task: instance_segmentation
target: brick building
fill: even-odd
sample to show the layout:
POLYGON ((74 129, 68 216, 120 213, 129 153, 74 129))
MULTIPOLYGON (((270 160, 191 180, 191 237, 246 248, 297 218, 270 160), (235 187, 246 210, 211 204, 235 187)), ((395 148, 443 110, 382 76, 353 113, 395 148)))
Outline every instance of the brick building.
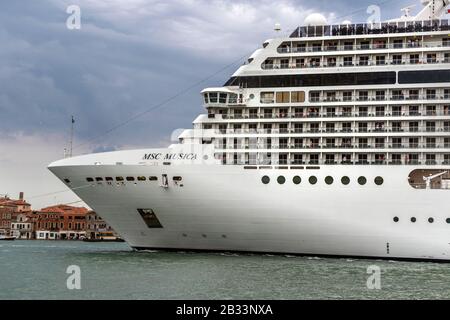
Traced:
POLYGON ((69 205, 58 205, 40 209, 42 210, 34 212, 34 220, 36 239, 43 240, 48 240, 46 239, 54 240, 58 239, 63 240, 74 240, 86 238, 86 216, 88 212, 86 208, 67 206, 69 205))
POLYGON ((24 200, 24 196, 23 192, 20 192, 18 200, 9 198, 8 196, 4 196, 0 197, 0 235, 12 236, 11 231, 12 223, 17 221, 18 214, 27 215, 32 214, 31 205, 24 200))

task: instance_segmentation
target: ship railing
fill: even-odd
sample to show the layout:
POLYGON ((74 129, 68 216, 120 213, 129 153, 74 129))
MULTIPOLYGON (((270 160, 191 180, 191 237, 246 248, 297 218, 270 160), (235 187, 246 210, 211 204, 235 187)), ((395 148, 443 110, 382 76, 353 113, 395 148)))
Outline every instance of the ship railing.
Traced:
POLYGON ((299 26, 290 36, 290 38, 306 38, 340 36, 370 35, 389 34, 416 33, 447 31, 450 30, 448 19, 434 19, 436 20, 413 21, 381 22, 354 24, 341 24, 321 26, 299 26))
POLYGON ((295 44, 292 48, 289 46, 284 45, 278 48, 277 52, 281 54, 296 53, 334 52, 349 51, 363 51, 376 50, 399 49, 433 48, 446 48, 450 47, 450 42, 446 41, 434 42, 418 41, 416 42, 388 43, 382 43, 384 42, 370 44, 336 45, 332 45, 321 47, 314 47, 310 46, 306 47, 296 47, 295 44))

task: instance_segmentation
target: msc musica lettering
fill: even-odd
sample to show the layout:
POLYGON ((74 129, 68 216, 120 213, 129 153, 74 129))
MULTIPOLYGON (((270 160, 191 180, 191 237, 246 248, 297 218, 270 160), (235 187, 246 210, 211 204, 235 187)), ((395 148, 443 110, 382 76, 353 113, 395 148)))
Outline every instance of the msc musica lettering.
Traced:
POLYGON ((197 160, 197 154, 193 153, 183 153, 171 154, 155 153, 151 153, 149 154, 145 154, 143 158, 145 160, 197 160))

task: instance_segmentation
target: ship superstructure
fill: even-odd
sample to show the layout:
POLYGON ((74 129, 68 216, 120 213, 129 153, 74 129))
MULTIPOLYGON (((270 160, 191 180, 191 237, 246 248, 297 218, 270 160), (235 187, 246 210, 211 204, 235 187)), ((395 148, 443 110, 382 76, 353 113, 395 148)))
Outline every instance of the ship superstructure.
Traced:
POLYGON ((310 19, 310 24, 297 28, 289 37, 267 40, 222 87, 202 90, 202 97, 207 113, 195 119, 193 129, 184 131, 179 138, 180 142, 167 149, 151 149, 89 155, 62 160, 51 165, 50 169, 118 231, 136 249, 146 248, 249 251, 393 258, 450 260, 450 138, 450 21, 440 18, 449 1, 423 1, 425 7, 416 17, 409 16, 408 11, 399 19, 381 23, 327 25, 322 18, 310 19))

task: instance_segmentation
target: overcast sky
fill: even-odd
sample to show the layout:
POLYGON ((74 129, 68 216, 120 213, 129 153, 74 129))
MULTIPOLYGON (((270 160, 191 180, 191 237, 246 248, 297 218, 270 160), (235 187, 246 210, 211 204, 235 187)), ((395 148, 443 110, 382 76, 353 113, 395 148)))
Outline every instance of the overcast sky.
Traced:
POLYGON ((74 154, 145 147, 166 147, 170 142, 171 133, 177 128, 190 128, 193 120, 203 111, 199 92, 205 87, 222 85, 244 60, 267 39, 274 36, 273 25, 280 22, 285 34, 299 26, 309 13, 321 12, 333 23, 349 19, 355 22, 365 22, 369 16, 365 11, 370 4, 381 3, 382 20, 400 16, 400 8, 416 2, 420 8, 419 1, 359 1, 339 0, 331 1, 279 0, 28 0, 0 1, 0 193, 16 197, 20 191, 25 191, 26 197, 36 209, 51 204, 78 201, 70 191, 48 196, 43 194, 65 190, 65 186, 46 170, 46 165, 63 157, 63 151, 69 144, 71 114, 76 118, 74 154), (196 86, 180 97, 107 135, 102 134, 126 120, 154 106, 214 74, 215 76, 196 86), (66 10, 69 5, 78 5, 81 9, 81 30, 69 30, 66 26, 67 15, 66 10), (231 66, 216 74, 227 65, 231 66))

